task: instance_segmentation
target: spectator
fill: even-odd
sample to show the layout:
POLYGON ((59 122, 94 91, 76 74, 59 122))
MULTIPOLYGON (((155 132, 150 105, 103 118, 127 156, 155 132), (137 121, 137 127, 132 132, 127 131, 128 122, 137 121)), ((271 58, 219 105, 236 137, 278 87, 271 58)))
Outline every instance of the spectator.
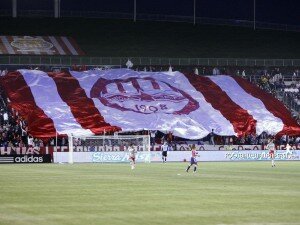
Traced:
POLYGON ((133 67, 133 64, 129 58, 126 63, 127 68, 129 69, 133 67))
POLYGON ((209 141, 210 145, 214 145, 215 147, 215 141, 214 140, 215 136, 214 129, 212 129, 212 130, 209 136, 210 136, 210 143, 209 141))
POLYGON ((246 78, 246 74, 244 69, 242 72, 242 77, 245 78, 246 78))

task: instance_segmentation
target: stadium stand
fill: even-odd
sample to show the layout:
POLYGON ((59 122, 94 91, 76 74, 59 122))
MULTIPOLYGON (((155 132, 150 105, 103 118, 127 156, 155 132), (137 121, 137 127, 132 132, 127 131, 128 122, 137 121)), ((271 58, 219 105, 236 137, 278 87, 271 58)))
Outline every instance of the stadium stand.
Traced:
MULTIPOLYGON (((299 43, 300 33, 294 32, 256 30, 255 32, 248 28, 202 25, 191 26, 179 23, 167 23, 147 22, 139 21, 135 23, 125 20, 106 20, 74 18, 70 19, 66 18, 57 20, 46 18, 39 19, 25 18, 19 19, 1 18, 0 27, 3 31, 2 35, 42 35, 73 36, 87 56, 102 56, 131 58, 137 56, 158 57, 173 57, 202 58, 206 57, 247 58, 300 58, 298 48, 300 47, 299 43), (176 34, 176 40, 169 37, 176 34)), ((188 73, 194 73, 196 69, 199 75, 224 74, 240 76, 254 83, 283 102, 290 111, 295 119, 300 123, 299 111, 300 107, 299 93, 300 81, 299 67, 291 65, 287 66, 226 66, 214 65, 212 64, 205 66, 194 65, 186 66, 172 65, 172 69, 188 73)), ((29 145, 26 129, 26 122, 14 110, 9 108, 7 100, 1 88, 1 104, 2 146, 12 145, 16 146, 29 145), (4 116, 8 116, 9 120, 4 121, 4 116)), ((24 68, 37 69, 45 71, 76 70, 95 69, 95 66, 87 65, 67 65, 61 64, 57 66, 29 63, 21 64, 1 64, 0 68, 2 76, 6 74, 7 70, 11 71, 24 68)), ((263 144, 267 138, 265 133, 259 136, 250 136, 238 138, 234 137, 216 137, 216 142, 220 144, 234 143, 243 144, 263 144)), ((170 66, 165 61, 160 64, 150 65, 140 63, 138 66, 134 65, 132 69, 142 71, 167 71, 170 66)), ((34 145, 54 145, 55 139, 49 140, 35 140, 34 145)), ((161 142, 164 135, 159 132, 157 142, 161 142)), ((59 138, 59 144, 65 145, 67 140, 59 138)), ((298 138, 292 137, 289 141, 293 143, 297 143, 298 138)), ((4 62, 8 55, 0 57, 0 61, 4 62)), ((198 142, 206 142, 208 137, 198 142)))
POLYGON ((0 224, 110 224, 145 224, 299 224, 300 146, 300 49, 299 3, 295 1, 217 0, 162 1, 130 0, 0 0, 0 133, 1 201, 0 224))
POLYGON ((62 18, 58 20, 43 18, 38 19, 28 18, 17 19, 1 18, 0 23, 0 27, 2 31, 2 35, 36 35, 46 36, 50 35, 59 36, 70 36, 74 38, 85 53, 90 56, 129 57, 173 57, 204 58, 208 57, 219 58, 257 58, 290 59, 300 58, 299 51, 299 45, 300 33, 294 32, 259 30, 254 31, 248 28, 233 27, 206 25, 188 25, 183 23, 151 22, 140 21, 133 23, 127 20, 105 20, 74 18, 62 18), (177 38, 169 38, 175 36, 177 38))
POLYGON ((2 88, 0 89, 1 93, 0 100, 1 110, 0 108, 1 114, 0 121, 1 125, 0 130, 1 134, 0 141, 0 146, 3 147, 10 147, 17 146, 19 147, 28 146, 28 142, 27 127, 26 121, 21 118, 16 111, 8 107, 8 100, 5 95, 2 88))

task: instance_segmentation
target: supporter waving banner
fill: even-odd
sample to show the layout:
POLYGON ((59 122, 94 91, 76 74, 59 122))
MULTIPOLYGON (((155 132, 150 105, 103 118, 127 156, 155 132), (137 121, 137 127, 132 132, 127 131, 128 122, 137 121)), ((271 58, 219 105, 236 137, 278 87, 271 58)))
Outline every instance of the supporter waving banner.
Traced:
POLYGON ((11 106, 27 119, 29 127, 29 133, 37 137, 52 137, 57 134, 72 134, 76 136, 86 136, 111 131, 119 131, 123 132, 130 131, 151 130, 172 131, 174 135, 190 139, 197 139, 207 136, 213 128, 216 134, 223 135, 241 135, 251 133, 259 134, 264 131, 270 134, 279 134, 300 135, 300 128, 292 118, 287 110, 279 101, 243 79, 224 75, 218 76, 207 76, 185 75, 179 72, 138 72, 126 69, 100 70, 80 72, 47 73, 35 70, 21 70, 9 73, 0 80, 10 100, 11 106))

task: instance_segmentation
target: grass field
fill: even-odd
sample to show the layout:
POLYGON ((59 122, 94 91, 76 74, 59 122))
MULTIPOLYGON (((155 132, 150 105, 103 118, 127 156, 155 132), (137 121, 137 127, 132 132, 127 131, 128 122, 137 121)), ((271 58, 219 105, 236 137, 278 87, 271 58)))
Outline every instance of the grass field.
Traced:
POLYGON ((278 162, 277 168, 270 168, 270 162, 249 162, 239 163, 200 163, 199 170, 196 174, 185 172, 186 163, 166 163, 138 164, 136 170, 132 171, 128 164, 78 164, 70 165, 66 164, 20 165, 0 165, 0 224, 7 225, 57 224, 61 225, 70 224, 74 225, 97 224, 113 225, 120 224, 128 225, 139 224, 143 225, 152 224, 176 224, 180 225, 191 224, 270 224, 274 225, 283 224, 300 224, 300 162, 278 162))

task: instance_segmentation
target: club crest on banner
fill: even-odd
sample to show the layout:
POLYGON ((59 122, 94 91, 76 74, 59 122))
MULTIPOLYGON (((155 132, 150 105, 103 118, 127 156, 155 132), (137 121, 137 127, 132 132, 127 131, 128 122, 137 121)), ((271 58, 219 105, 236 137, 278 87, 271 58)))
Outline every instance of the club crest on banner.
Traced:
POLYGON ((17 38, 13 41, 11 43, 12 46, 18 49, 17 51, 33 51, 46 52, 51 50, 52 47, 53 49, 53 44, 50 43, 41 38, 37 38, 26 36, 22 38, 17 38))
POLYGON ((98 98, 103 105, 123 111, 132 111, 137 113, 148 114, 156 113, 175 114, 181 115, 182 114, 187 114, 199 108, 199 103, 188 94, 186 92, 175 87, 166 82, 157 80, 151 77, 140 78, 134 77, 124 79, 118 79, 110 80, 102 78, 98 79, 91 90, 91 98, 98 98))

